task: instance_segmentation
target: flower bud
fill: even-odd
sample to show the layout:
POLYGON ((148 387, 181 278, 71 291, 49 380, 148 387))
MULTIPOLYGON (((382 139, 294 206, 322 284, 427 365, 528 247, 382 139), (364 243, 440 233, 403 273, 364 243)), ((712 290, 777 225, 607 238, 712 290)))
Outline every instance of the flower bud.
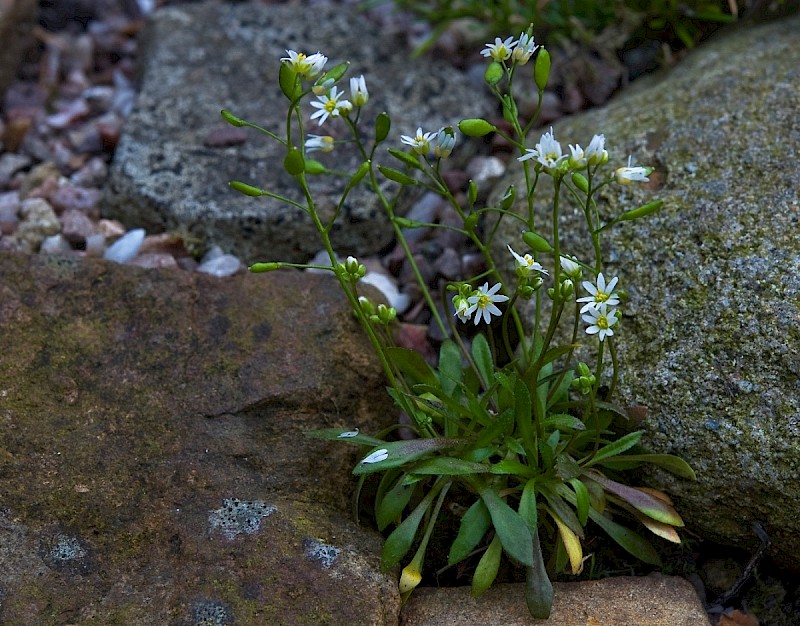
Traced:
MULTIPOLYGON (((524 300, 529 300, 534 294, 536 290, 532 285, 523 285, 518 288, 517 292, 520 298, 524 300)), ((538 279, 541 281, 541 278, 538 279)))
POLYGON ((369 300, 369 299, 361 295, 358 299, 359 306, 361 310, 365 315, 369 316, 374 314, 375 310, 373 304, 369 300))
POLYGON ((384 324, 388 324, 396 318, 397 312, 394 307, 388 307, 384 304, 380 303, 377 308, 377 314, 380 322, 384 324))
POLYGON ((496 85, 503 78, 505 71, 502 65, 496 61, 492 61, 485 71, 484 78, 487 84, 491 86, 496 85))
POLYGON ((560 299, 565 301, 574 291, 574 282, 568 278, 561 282, 559 289, 560 299))

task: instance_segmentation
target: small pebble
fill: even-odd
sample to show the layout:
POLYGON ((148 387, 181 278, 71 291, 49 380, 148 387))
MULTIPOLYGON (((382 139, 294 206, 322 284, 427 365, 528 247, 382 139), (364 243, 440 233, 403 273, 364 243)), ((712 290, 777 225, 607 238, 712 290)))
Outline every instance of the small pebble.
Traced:
POLYGON ((209 274, 218 277, 225 277, 233 275, 244 267, 238 258, 229 254, 223 254, 203 262, 198 266, 197 271, 209 274))
POLYGON ((67 254, 72 252, 72 246, 61 234, 58 234, 44 238, 39 251, 44 254, 67 254))
POLYGON ((107 260, 119 263, 126 263, 134 259, 138 253, 143 241, 145 237, 145 229, 135 229, 128 232, 106 249, 103 257, 107 260))

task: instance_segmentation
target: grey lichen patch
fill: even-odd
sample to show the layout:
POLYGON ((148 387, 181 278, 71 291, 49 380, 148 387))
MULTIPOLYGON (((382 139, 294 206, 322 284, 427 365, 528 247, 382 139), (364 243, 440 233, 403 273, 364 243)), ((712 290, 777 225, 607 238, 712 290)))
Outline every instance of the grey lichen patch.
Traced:
POLYGON ((79 538, 62 533, 57 533, 42 540, 40 544, 40 555, 45 564, 52 569, 62 572, 71 572, 83 575, 88 573, 90 566, 90 550, 79 538))
POLYGON ((244 501, 235 498, 231 499, 224 499, 222 508, 209 512, 209 526, 211 531, 218 530, 230 541, 240 534, 254 534, 260 530, 261 520, 275 512, 278 507, 261 501, 244 501))
POLYGON ((340 549, 332 545, 307 537, 304 541, 304 552, 306 557, 321 564, 323 568, 327 569, 331 568, 341 553, 340 549))
POLYGON ((222 602, 204 599, 195 602, 193 608, 193 626, 222 626, 233 623, 233 615, 230 607, 222 602))

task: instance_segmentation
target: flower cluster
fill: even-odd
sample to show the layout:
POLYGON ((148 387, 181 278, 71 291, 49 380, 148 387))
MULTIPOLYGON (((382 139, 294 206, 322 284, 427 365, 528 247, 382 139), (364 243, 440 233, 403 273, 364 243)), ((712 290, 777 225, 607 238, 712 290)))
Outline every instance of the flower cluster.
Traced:
POLYGON ((504 40, 499 37, 495 38, 494 43, 487 43, 485 49, 480 52, 484 56, 490 58, 499 63, 502 63, 510 59, 518 65, 524 65, 529 61, 535 51, 539 46, 534 44, 534 37, 523 31, 516 42, 513 37, 509 37, 504 40))
POLYGON ((501 283, 497 283, 490 288, 488 282, 474 290, 470 290, 468 286, 462 286, 458 294, 453 299, 455 310, 455 316, 463 323, 467 323, 475 314, 474 324, 478 325, 482 320, 489 324, 492 315, 499 316, 503 314, 496 304, 509 300, 508 296, 497 293, 502 287, 501 283))
POLYGON ((432 148, 434 156, 438 158, 445 158, 450 156, 455 145, 456 138, 452 127, 447 126, 442 128, 435 132, 424 132, 420 126, 414 136, 405 135, 401 135, 400 139, 403 144, 410 146, 413 152, 423 156, 428 154, 432 148))

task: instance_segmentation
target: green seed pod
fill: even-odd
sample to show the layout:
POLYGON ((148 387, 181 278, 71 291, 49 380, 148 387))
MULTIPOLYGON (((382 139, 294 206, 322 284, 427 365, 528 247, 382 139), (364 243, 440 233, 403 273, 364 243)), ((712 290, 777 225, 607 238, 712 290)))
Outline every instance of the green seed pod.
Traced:
POLYGON ((474 206, 477 199, 478 192, 478 188, 474 180, 470 179, 467 192, 469 205, 470 207, 474 206))
POLYGON ((474 137, 481 137, 495 131, 496 127, 484 119, 476 118, 472 118, 468 119, 464 119, 458 123, 458 127, 461 132, 467 136, 474 137))
POLYGON ((238 127, 246 126, 247 122, 236 116, 224 109, 220 112, 223 119, 227 122, 233 126, 238 127))
POLYGON ((289 63, 282 62, 279 71, 279 83, 281 90, 288 100, 293 102, 301 95, 302 89, 299 77, 289 63))
POLYGON ((626 212, 619 216, 616 221, 627 221, 637 219, 651 214, 661 209, 664 203, 665 202, 661 199, 656 200, 626 212))
POLYGON ((543 46, 539 51, 534 66, 534 75, 535 83, 539 92, 543 92, 548 82, 550 70, 550 56, 548 51, 543 46))
POLYGON ((391 121, 389 115, 385 112, 381 112, 376 119, 376 142, 379 143, 384 141, 387 137, 390 131, 391 125, 391 121))
POLYGON ((589 184, 587 179, 581 174, 577 172, 574 172, 571 177, 573 184, 580 190, 585 193, 588 193, 589 189, 589 184))
POLYGON ((474 232, 480 218, 480 213, 476 212, 469 215, 464 222, 464 226, 466 231, 470 233, 474 232))
POLYGON ((423 169, 416 154, 412 154, 396 148, 389 148, 388 151, 391 156, 401 161, 408 166, 422 171, 423 169))
POLYGON ((291 176, 297 176, 305 171, 305 160, 301 151, 296 148, 293 148, 288 151, 283 163, 285 169, 291 176))
POLYGON ((515 189, 513 185, 509 185, 509 186, 504 193, 501 199, 500 206, 501 210, 509 210, 513 203, 515 198, 515 189))
POLYGON ((484 78, 487 83, 492 86, 497 84, 503 77, 505 73, 503 66, 494 60, 487 68, 485 72, 484 78))
POLYGON ((337 65, 332 68, 316 81, 317 85, 324 83, 329 80, 332 80, 334 82, 338 81, 346 72, 349 66, 349 62, 345 62, 337 65))
POLYGON ((379 171, 388 179, 403 185, 419 185, 418 181, 395 169, 383 166, 378 166, 379 171))
POLYGON ((273 262, 267 262, 265 263, 256 263, 252 265, 248 268, 250 272, 255 273, 261 273, 273 271, 281 268, 283 263, 273 262))
POLYGON ((261 189, 247 184, 239 181, 231 181, 227 184, 233 189, 245 195, 253 197, 259 197, 265 195, 265 192, 261 189))
POLYGON ((305 159, 305 172, 309 174, 324 174, 328 172, 328 170, 323 163, 317 160, 311 159, 305 159))
POLYGON ((526 231, 523 235, 523 241, 535 252, 549 253, 553 251, 552 246, 540 235, 532 231, 526 231))

